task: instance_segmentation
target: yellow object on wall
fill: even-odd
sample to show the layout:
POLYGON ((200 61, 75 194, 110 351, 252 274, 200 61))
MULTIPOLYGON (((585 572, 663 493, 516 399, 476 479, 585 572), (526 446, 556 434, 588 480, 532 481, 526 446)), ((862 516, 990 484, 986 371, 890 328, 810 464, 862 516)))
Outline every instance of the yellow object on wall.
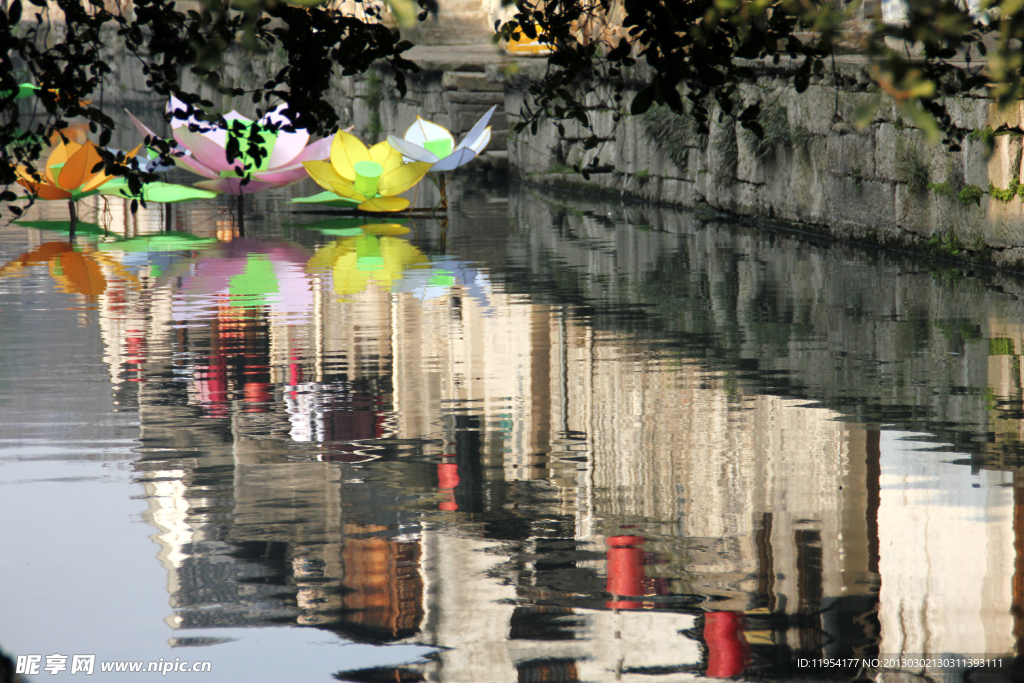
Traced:
POLYGON ((509 40, 504 42, 505 50, 510 54, 525 56, 545 56, 552 53, 552 48, 538 27, 536 39, 531 39, 520 30, 509 40))

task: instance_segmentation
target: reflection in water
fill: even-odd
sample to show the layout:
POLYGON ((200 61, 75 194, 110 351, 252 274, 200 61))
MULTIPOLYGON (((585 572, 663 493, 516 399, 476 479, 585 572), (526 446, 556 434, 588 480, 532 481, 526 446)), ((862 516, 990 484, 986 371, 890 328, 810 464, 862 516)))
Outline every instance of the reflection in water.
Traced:
MULTIPOLYGON (((795 242, 674 217, 659 231, 637 229, 521 195, 512 199, 517 222, 469 197, 447 235, 449 255, 437 254, 431 225, 324 228, 324 232, 267 225, 240 238, 213 222, 181 251, 74 250, 105 278, 105 289, 77 293, 97 305, 116 401, 138 410, 141 432, 136 467, 168 582, 170 626, 181 630, 278 624, 314 626, 352 640, 375 643, 414 642, 443 647, 431 660, 395 669, 344 672, 347 680, 520 681, 646 680, 653 675, 699 673, 712 677, 800 674, 798 658, 959 653, 1014 654, 1021 634, 1020 486, 995 445, 1019 434, 1021 328, 1015 300, 980 283, 973 309, 929 274, 848 251, 832 254, 795 242), (936 451, 935 433, 965 449, 966 456, 936 451), (933 434, 910 433, 915 422, 933 434)), ((59 242, 34 247, 7 268, 29 269, 68 252, 59 242)))

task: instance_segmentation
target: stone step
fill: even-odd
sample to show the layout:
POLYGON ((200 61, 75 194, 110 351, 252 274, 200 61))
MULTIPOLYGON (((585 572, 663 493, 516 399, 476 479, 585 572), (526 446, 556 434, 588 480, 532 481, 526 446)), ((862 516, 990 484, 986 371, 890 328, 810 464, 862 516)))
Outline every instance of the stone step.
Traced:
POLYGON ((442 22, 446 16, 453 13, 464 12, 471 12, 479 15, 486 16, 486 12, 482 4, 479 0, 446 0, 441 4, 438 14, 442 22))
POLYGON ((504 104, 504 92, 481 92, 457 90, 447 91, 447 101, 451 103, 464 104, 483 105, 487 106, 504 104))
POLYGON ((453 90, 465 92, 488 92, 501 93, 504 98, 504 87, 503 83, 491 81, 485 73, 473 73, 446 71, 442 77, 442 87, 446 90, 453 90))
POLYGON ((486 16, 479 10, 454 11, 445 9, 438 17, 432 17, 416 26, 402 29, 402 37, 416 44, 423 45, 483 45, 492 43, 493 30, 488 23, 486 16))

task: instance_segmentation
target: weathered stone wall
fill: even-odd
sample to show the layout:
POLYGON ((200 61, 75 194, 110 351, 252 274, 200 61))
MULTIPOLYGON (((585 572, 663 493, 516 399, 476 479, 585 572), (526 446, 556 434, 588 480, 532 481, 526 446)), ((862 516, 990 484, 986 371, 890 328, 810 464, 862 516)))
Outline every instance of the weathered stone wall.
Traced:
MULTIPOLYGON (((901 114, 890 99, 876 94, 865 63, 850 58, 798 95, 782 67, 775 73, 763 69, 756 82, 742 89, 743 105, 760 100, 766 137, 760 142, 734 120, 714 110, 709 135, 701 136, 689 120, 662 109, 639 116, 628 116, 629 91, 618 105, 609 86, 599 86, 585 94, 599 146, 587 152, 580 143, 589 133, 572 124, 561 137, 553 121, 543 122, 535 136, 520 132, 509 137, 510 171, 536 183, 814 226, 836 236, 920 245, 956 256, 971 255, 1009 268, 1024 265, 1024 203, 1019 195, 1006 197, 1021 179, 1022 108, 1000 111, 983 97, 959 97, 948 102, 954 125, 966 134, 958 152, 927 142, 923 133, 901 114), (573 164, 590 162, 596 155, 600 162, 588 181, 571 171, 573 164), (868 126, 857 126, 858 110, 871 102, 880 103, 868 126)), ((506 108, 513 128, 524 100, 529 74, 520 70, 517 81, 506 81, 506 108)), ((504 72, 492 68, 491 77, 502 81, 504 72)))
POLYGON ((388 134, 403 134, 418 116, 448 128, 458 141, 463 134, 467 133, 480 117, 493 106, 498 105, 498 111, 491 118, 492 136, 488 151, 505 151, 508 125, 503 108, 505 96, 502 84, 490 81, 483 72, 444 71, 426 69, 406 79, 408 89, 405 98, 400 98, 394 84, 393 75, 385 67, 371 71, 363 78, 344 78, 335 92, 340 101, 342 116, 366 141, 378 141, 388 134))

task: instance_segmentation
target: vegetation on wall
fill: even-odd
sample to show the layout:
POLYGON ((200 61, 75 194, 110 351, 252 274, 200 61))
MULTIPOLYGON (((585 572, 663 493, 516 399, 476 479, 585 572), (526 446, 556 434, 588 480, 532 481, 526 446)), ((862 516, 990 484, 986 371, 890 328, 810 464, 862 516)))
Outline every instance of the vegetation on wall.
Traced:
POLYGON ((929 186, 929 173, 927 165, 921 158, 917 146, 912 142, 908 142, 898 139, 896 145, 896 153, 897 169, 911 192, 918 193, 922 192, 929 186))
POLYGON ((641 124, 649 139, 658 141, 667 156, 679 170, 687 169, 689 150, 699 144, 696 122, 690 115, 676 113, 664 105, 654 105, 640 117, 641 124))
POLYGON ((775 157, 782 150, 792 145, 794 136, 788 121, 788 113, 785 107, 775 102, 769 102, 763 104, 757 120, 761 127, 762 134, 758 135, 755 131, 748 128, 744 130, 744 141, 749 151, 760 161, 765 161, 775 157))
MULTIPOLYGON (((546 42, 553 49, 547 73, 530 88, 536 107, 525 111, 521 129, 536 129, 541 116, 590 124, 580 82, 596 76, 617 84, 619 98, 639 84, 641 88, 628 104, 631 114, 641 114, 656 104, 693 115, 702 131, 709 130, 711 112, 719 108, 760 139, 766 135, 757 103, 737 107, 734 96, 740 86, 753 80, 757 62, 784 63, 795 90, 803 93, 815 78, 832 71, 836 54, 856 50, 869 59, 876 92, 890 95, 904 118, 925 133, 930 142, 942 140, 952 149, 958 149, 964 131, 954 126, 945 98, 960 93, 986 93, 1001 106, 1019 101, 1024 93, 1019 45, 1024 36, 1024 15, 1019 0, 994 0, 975 13, 953 0, 907 0, 905 23, 867 22, 867 33, 856 44, 844 39, 843 23, 861 8, 861 3, 814 3, 797 0, 699 0, 683 3, 666 0, 515 0, 517 15, 499 27, 505 37, 521 34, 546 42)), ((880 97, 857 112, 859 121, 870 121, 880 97)))

